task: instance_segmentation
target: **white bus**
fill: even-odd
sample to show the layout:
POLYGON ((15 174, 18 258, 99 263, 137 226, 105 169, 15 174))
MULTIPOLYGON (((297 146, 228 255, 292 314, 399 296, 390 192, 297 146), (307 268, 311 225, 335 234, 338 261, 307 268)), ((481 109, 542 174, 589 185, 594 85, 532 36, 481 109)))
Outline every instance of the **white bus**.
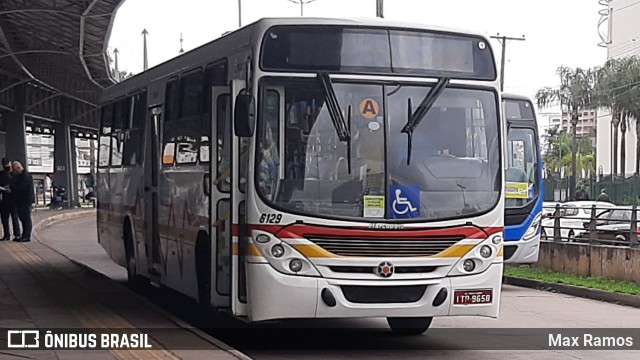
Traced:
POLYGON ((502 120, 494 56, 488 40, 479 34, 378 20, 298 19, 262 19, 105 90, 103 99, 98 180, 98 240, 116 263, 126 266, 131 282, 147 281, 174 289, 204 304, 250 321, 292 318, 333 318, 386 317, 392 330, 403 333, 424 333, 435 316, 498 316, 503 266, 504 160, 506 126, 502 120))

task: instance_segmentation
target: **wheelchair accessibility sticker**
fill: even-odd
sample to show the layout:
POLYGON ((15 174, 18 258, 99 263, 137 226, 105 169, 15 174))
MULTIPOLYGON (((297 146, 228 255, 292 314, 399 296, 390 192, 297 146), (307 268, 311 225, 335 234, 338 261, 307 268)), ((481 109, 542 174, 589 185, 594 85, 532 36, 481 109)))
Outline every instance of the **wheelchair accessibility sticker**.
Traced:
POLYGON ((415 218, 420 217, 420 190, 418 186, 406 186, 392 185, 390 191, 390 199, 389 203, 390 209, 389 213, 391 218, 415 218))

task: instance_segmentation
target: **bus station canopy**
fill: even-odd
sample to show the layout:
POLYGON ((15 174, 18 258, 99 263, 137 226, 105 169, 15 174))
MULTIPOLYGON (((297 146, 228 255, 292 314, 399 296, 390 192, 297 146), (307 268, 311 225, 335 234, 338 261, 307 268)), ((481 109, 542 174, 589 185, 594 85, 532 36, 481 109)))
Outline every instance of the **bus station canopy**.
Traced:
POLYGON ((97 104, 101 91, 114 83, 110 69, 106 50, 115 11, 124 0, 1 0, 0 5, 0 106, 9 111, 14 110, 16 99, 15 90, 25 83, 26 89, 24 106, 27 114, 55 120, 65 117, 76 123, 97 128, 97 104), (69 106, 73 107, 72 114, 60 115, 62 107, 69 111, 69 106))

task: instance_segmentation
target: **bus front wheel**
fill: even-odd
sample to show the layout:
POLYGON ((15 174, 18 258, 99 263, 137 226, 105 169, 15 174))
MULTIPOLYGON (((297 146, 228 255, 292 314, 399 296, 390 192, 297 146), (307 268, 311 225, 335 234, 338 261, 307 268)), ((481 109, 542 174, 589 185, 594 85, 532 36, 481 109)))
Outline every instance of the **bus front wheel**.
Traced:
POLYGON ((433 318, 431 317, 388 317, 387 320, 389 326, 393 332, 398 334, 405 335, 418 335, 424 333, 430 326, 432 322, 433 318))

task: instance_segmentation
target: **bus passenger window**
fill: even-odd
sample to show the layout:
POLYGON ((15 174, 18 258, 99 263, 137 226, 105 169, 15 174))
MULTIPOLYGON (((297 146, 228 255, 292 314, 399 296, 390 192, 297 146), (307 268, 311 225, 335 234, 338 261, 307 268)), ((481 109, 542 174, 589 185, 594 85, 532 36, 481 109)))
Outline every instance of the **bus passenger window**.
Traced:
POLYGON ((108 167, 110 162, 110 154, 111 150, 110 147, 111 143, 110 136, 112 131, 113 115, 113 104, 109 104, 102 107, 101 114, 101 127, 99 145, 99 158, 98 167, 108 167))
POLYGON ((278 180, 278 167, 280 162, 279 149, 279 95, 277 91, 267 91, 264 106, 264 117, 265 125, 260 129, 263 131, 260 151, 258 155, 260 156, 258 164, 258 184, 264 195, 272 199, 275 192, 276 185, 278 180))
POLYGON ((231 166, 231 142, 230 95, 220 95, 217 100, 216 128, 217 134, 217 167, 216 182, 218 190, 222 192, 230 192, 231 166))

